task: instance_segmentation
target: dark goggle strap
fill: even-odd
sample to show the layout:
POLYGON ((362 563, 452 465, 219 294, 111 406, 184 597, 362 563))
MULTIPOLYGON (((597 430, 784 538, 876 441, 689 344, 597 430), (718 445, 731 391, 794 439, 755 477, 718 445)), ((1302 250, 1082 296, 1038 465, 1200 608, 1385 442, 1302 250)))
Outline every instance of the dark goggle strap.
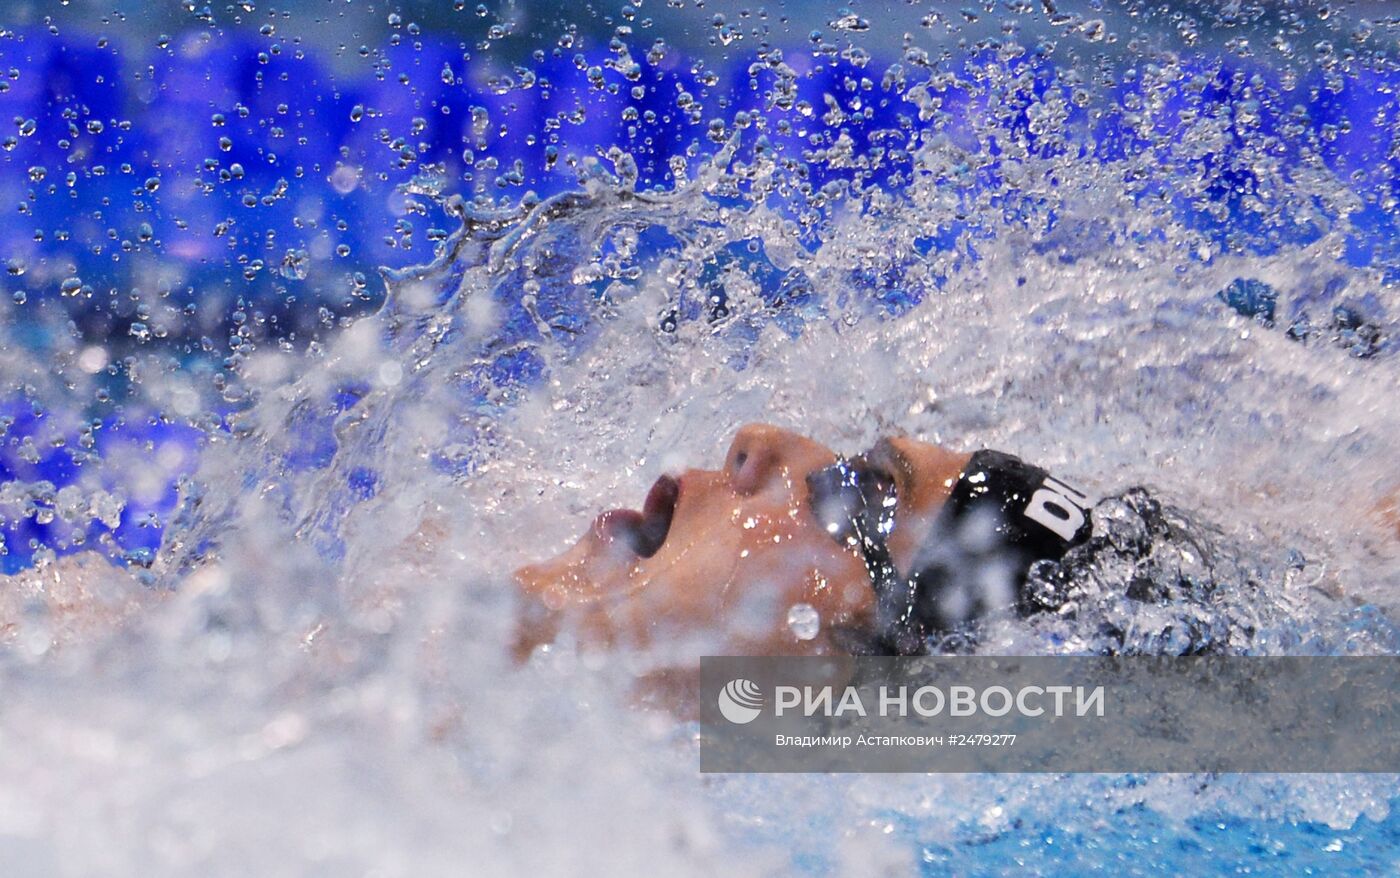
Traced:
POLYGON ((1091 532, 1088 497, 1012 455, 983 449, 972 456, 941 510, 931 534, 938 546, 924 546, 907 577, 900 574, 892 562, 887 542, 894 525, 897 496, 894 478, 882 468, 871 465, 866 456, 843 459, 807 478, 813 514, 834 540, 860 551, 876 594, 875 631, 853 639, 851 652, 907 655, 922 653, 927 635, 949 623, 936 609, 938 596, 948 578, 948 562, 960 567, 977 566, 990 554, 1015 562, 1014 575, 1021 580, 1036 560, 1061 558, 1070 548, 1085 541, 1091 532), (958 550, 957 532, 972 516, 988 514, 997 522, 994 542, 973 556, 958 550))

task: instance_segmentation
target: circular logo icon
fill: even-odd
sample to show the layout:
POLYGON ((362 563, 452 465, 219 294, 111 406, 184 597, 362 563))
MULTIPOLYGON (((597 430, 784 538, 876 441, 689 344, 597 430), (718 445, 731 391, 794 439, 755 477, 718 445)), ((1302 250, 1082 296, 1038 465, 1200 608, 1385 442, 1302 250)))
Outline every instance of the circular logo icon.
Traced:
POLYGON ((731 681, 723 687, 718 696, 718 705, 724 718, 735 724, 745 724, 751 722, 760 715, 764 702, 759 686, 750 680, 740 678, 731 681))

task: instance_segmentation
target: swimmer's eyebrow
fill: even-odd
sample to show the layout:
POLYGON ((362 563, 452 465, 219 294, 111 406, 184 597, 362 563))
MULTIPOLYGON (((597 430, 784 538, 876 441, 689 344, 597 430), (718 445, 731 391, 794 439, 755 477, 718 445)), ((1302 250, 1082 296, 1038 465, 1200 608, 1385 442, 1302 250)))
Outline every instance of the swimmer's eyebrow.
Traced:
POLYGON ((911 496, 914 474, 912 466, 908 459, 894 446, 889 437, 884 437, 877 441, 875 445, 861 457, 870 468, 882 471, 894 481, 896 490, 896 502, 900 496, 911 496))

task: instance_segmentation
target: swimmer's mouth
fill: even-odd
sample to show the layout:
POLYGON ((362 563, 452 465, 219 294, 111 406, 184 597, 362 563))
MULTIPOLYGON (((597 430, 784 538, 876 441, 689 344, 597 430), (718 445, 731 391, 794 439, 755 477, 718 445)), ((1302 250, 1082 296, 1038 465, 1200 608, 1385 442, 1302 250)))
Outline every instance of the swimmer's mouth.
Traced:
POLYGON ((653 485, 649 491, 640 512, 628 509, 611 510, 602 514, 595 523, 595 528, 604 536, 623 541, 641 558, 650 558, 659 551, 668 534, 680 492, 680 485, 677 479, 663 475, 653 485))

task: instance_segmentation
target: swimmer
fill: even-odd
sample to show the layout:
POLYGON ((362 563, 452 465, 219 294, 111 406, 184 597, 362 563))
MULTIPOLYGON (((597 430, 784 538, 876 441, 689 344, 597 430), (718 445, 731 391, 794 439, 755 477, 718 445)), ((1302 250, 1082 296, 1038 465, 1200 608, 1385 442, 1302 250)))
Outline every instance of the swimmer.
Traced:
MULTIPOLYGON (((1068 483, 1011 455, 987 450, 963 454, 909 438, 886 438, 856 457, 841 457, 820 443, 774 426, 755 424, 739 429, 719 470, 694 470, 656 480, 640 510, 605 511, 574 546, 556 558, 515 571, 522 599, 514 646, 517 661, 566 633, 582 650, 624 648, 660 654, 676 668, 701 655, 915 655, 974 636, 978 622, 999 615, 1069 612, 1095 571, 1116 571, 1126 600, 1178 607, 1184 620, 1169 644, 1143 646, 1132 640, 1137 634, 1100 619, 1095 633, 1124 651, 1159 648, 1191 654, 1227 650, 1239 635, 1220 611, 1215 577, 1228 569, 1223 555, 1215 563, 1212 530, 1135 487, 1095 503, 1068 483), (1091 534, 1096 507, 1133 519, 1132 533, 1113 540, 1091 534), (1194 578, 1179 568, 1183 557, 1195 557, 1205 573, 1194 578)), ((1372 519, 1393 539, 1400 536, 1400 505, 1394 497, 1373 509, 1372 519)), ((1246 574, 1234 578, 1252 589, 1260 584, 1246 574)))
POLYGON ((846 459, 813 440, 773 426, 754 423, 739 430, 720 470, 689 470, 678 477, 662 476, 652 487, 640 511, 620 509, 602 513, 576 545, 553 560, 524 567, 514 574, 524 599, 515 647, 518 660, 567 629, 582 647, 666 649, 693 642, 710 654, 779 655, 827 654, 918 654, 933 636, 998 612, 1028 611, 1034 602, 1024 587, 1032 564, 1057 560, 1089 539, 1091 503, 1085 494, 1009 454, 986 450, 967 455, 907 438, 885 438, 864 454, 846 459))

